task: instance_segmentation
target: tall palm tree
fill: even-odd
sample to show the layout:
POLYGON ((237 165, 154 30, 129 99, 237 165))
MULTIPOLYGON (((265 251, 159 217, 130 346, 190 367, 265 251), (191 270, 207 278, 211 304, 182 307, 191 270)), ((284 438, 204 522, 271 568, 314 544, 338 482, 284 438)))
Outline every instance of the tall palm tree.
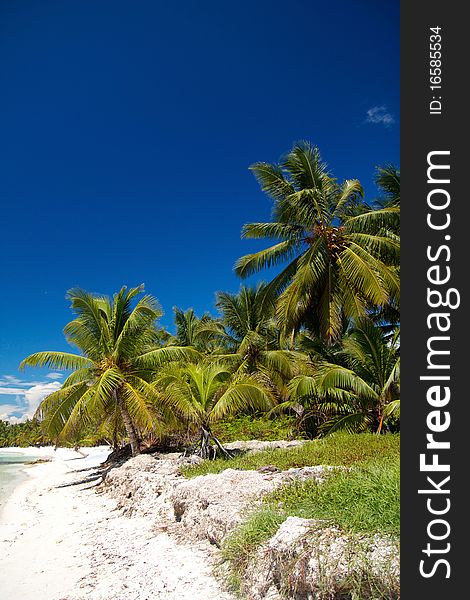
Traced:
POLYGON ((329 432, 344 429, 351 431, 362 431, 372 427, 378 434, 382 431, 385 420, 393 414, 398 416, 400 405, 399 392, 400 367, 399 344, 399 329, 391 339, 369 319, 364 318, 359 320, 342 341, 337 364, 333 362, 319 362, 309 375, 301 375, 292 379, 289 385, 291 394, 290 403, 302 403, 312 411, 320 412, 327 418, 322 428, 329 432))
POLYGON ((272 406, 273 398, 268 388, 254 375, 233 374, 233 370, 221 362, 201 362, 195 364, 187 362, 171 363, 161 370, 152 384, 161 395, 160 402, 184 421, 196 425, 199 430, 199 453, 204 459, 215 455, 211 443, 212 439, 225 456, 230 454, 212 433, 211 428, 213 423, 223 418, 249 409, 256 410, 267 410, 272 406))
POLYGON ((139 453, 139 434, 153 429, 157 426, 156 394, 149 382, 160 366, 169 360, 181 358, 191 353, 191 349, 178 347, 158 347, 161 336, 154 324, 162 313, 156 300, 150 295, 143 295, 132 309, 132 300, 144 290, 143 285, 127 290, 124 286, 112 299, 102 296, 96 296, 79 289, 71 289, 68 294, 75 317, 63 330, 68 342, 80 350, 80 354, 47 351, 33 354, 23 360, 20 367, 31 366, 47 367, 73 371, 67 378, 61 388, 44 399, 39 406, 36 415, 41 420, 51 436, 57 440, 76 439, 78 433, 91 425, 114 424, 115 429, 124 426, 134 456, 139 453))
POLYGON ((300 142, 287 154, 279 165, 256 163, 251 168, 262 188, 274 201, 273 222, 246 224, 242 231, 243 238, 275 238, 279 242, 266 249, 240 258, 235 265, 236 274, 244 277, 284 262, 289 264, 269 283, 268 290, 271 295, 279 294, 276 311, 280 326, 285 334, 299 330, 302 324, 317 332, 328 342, 332 342, 340 336, 344 317, 356 317, 366 314, 368 307, 385 304, 392 293, 396 295, 399 285, 397 273, 392 267, 398 262, 399 240, 382 234, 382 230, 396 226, 399 218, 399 209, 393 206, 354 214, 351 208, 362 203, 363 189, 357 180, 348 180, 340 184, 330 175, 320 156, 319 150, 306 142, 300 142))

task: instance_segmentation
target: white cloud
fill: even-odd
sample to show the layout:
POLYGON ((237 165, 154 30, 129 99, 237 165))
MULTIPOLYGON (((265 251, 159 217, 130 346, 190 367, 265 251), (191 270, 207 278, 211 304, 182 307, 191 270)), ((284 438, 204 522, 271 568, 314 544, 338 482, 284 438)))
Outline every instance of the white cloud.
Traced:
POLYGON ((374 106, 367 110, 367 115, 366 122, 376 124, 382 124, 387 127, 396 122, 392 114, 388 112, 386 106, 382 105, 383 106, 374 106))
POLYGON ((61 383, 57 381, 47 383, 37 384, 28 389, 24 391, 24 397, 27 403, 29 408, 28 412, 29 416, 33 415, 42 399, 48 395, 55 391, 61 387, 61 383))
POLYGON ((28 418, 27 415, 22 415, 21 417, 17 417, 13 415, 11 415, 6 419, 9 423, 13 424, 22 423, 26 422, 28 418))
POLYGON ((16 396, 17 397, 23 395, 25 391, 23 388, 7 387, 0 386, 0 395, 16 396))
POLYGON ((62 379, 63 378, 63 374, 61 373, 53 372, 46 375, 46 378, 54 380, 62 379))
POLYGON ((21 382, 21 380, 14 376, 9 375, 5 375, 1 381, 0 379, 0 383, 13 384, 20 384, 21 382))
POLYGON ((15 416, 14 413, 18 413, 19 409, 18 405, 10 404, 0 404, 0 420, 7 421, 13 423, 20 422, 26 420, 26 414, 19 417, 15 416))
POLYGON ((15 378, 16 386, 8 385, 7 376, 0 380, 4 385, 0 387, 0 395, 15 396, 15 404, 6 404, 0 403, 0 419, 12 422, 21 422, 32 417, 42 399, 61 387, 60 381, 36 382, 23 382, 15 378))

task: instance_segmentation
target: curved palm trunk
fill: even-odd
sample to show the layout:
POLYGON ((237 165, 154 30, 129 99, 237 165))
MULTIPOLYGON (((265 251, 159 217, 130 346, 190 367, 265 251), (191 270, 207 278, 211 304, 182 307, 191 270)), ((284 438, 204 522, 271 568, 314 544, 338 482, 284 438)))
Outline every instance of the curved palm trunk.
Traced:
POLYGON ((122 398, 118 392, 114 392, 117 405, 119 409, 131 447, 132 455, 133 456, 140 454, 140 447, 138 437, 133 423, 130 415, 124 402, 122 398))

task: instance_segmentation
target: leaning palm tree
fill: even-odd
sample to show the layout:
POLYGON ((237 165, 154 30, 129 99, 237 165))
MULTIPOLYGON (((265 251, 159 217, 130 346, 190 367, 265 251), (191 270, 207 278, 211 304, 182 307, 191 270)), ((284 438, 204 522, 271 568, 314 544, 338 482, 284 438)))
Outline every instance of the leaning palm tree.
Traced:
POLYGON ((80 289, 71 289, 68 294, 75 317, 63 330, 68 342, 80 350, 80 354, 47 351, 33 354, 22 361, 20 368, 35 366, 74 371, 67 377, 61 388, 44 399, 38 407, 36 414, 50 435, 57 441, 76 439, 79 434, 91 426, 105 426, 117 433, 122 426, 129 440, 133 455, 139 454, 139 434, 153 430, 158 426, 158 418, 162 414, 156 408, 157 395, 149 382, 161 365, 172 359, 179 359, 191 353, 191 349, 178 347, 159 347, 161 334, 154 324, 162 313, 156 300, 150 295, 141 296, 133 309, 131 305, 134 298, 144 291, 142 285, 128 290, 124 287, 112 298, 92 295, 80 289))
POLYGON ((233 374, 233 369, 220 362, 201 362, 194 364, 186 361, 182 363, 172 363, 161 370, 152 385, 160 393, 160 402, 179 417, 184 422, 195 425, 199 430, 198 453, 204 458, 214 457, 216 453, 211 443, 213 441, 225 457, 231 455, 212 433, 211 426, 220 419, 247 410, 268 410, 273 405, 273 399, 270 391, 256 375, 233 374))
POLYGON ((300 403, 308 407, 310 411, 322 414, 325 419, 322 430, 332 432, 341 429, 353 432, 374 428, 378 434, 383 430, 384 422, 392 415, 398 416, 400 408, 400 382, 399 329, 391 339, 369 319, 360 319, 345 337, 341 344, 342 348, 338 353, 340 365, 333 362, 321 362, 315 365, 311 374, 294 377, 289 385, 291 394, 290 403, 300 403))
POLYGON ((252 223, 244 226, 242 236, 248 238, 270 238, 279 241, 267 249, 239 258, 235 267, 237 274, 244 277, 284 262, 289 263, 269 284, 268 291, 271 296, 280 295, 277 301, 277 317, 284 334, 297 331, 304 325, 317 332, 330 343, 339 338, 344 317, 355 317, 365 315, 369 306, 385 305, 391 294, 396 294, 399 286, 397 273, 392 267, 398 263, 399 240, 382 234, 382 230, 395 227, 399 219, 399 208, 388 207, 377 210, 360 211, 357 215, 351 209, 358 203, 362 204, 363 190, 358 180, 348 180, 340 184, 330 175, 320 156, 319 149, 304 141, 296 144, 279 165, 256 163, 251 167, 263 190, 274 200, 273 221, 266 223, 252 223))

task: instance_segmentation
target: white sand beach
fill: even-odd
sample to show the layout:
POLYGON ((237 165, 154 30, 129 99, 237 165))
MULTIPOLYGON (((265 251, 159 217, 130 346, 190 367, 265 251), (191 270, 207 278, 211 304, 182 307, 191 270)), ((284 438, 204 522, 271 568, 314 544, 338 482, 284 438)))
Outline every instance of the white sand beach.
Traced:
POLYGON ((154 598, 179 599, 229 600, 233 597, 223 590, 211 573, 212 565, 205 546, 179 544, 164 532, 158 532, 154 519, 145 516, 125 517, 116 507, 116 501, 104 494, 96 494, 94 487, 97 481, 82 481, 93 474, 95 467, 106 459, 109 450, 105 448, 85 448, 85 457, 73 450, 45 448, 34 453, 53 460, 27 468, 29 479, 15 489, 3 509, 0 520, 0 552, 2 569, 0 575, 0 599, 5 600, 149 600, 154 598))

